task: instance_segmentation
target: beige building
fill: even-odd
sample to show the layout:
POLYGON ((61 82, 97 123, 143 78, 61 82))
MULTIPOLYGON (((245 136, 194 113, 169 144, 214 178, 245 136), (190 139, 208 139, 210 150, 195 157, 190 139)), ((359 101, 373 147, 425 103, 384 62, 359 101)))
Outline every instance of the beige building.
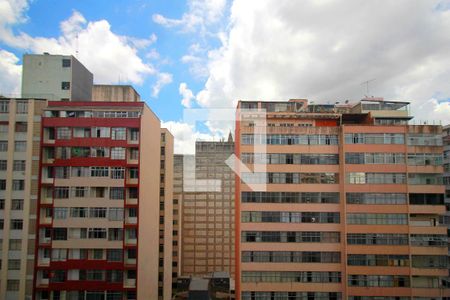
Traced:
POLYGON ((172 243, 173 247, 172 266, 172 289, 174 293, 177 287, 177 279, 181 272, 181 235, 182 237, 181 228, 182 202, 183 190, 183 155, 178 154, 174 154, 174 162, 173 185, 173 230, 172 243))
POLYGON ((166 128, 161 128, 160 166, 159 217, 159 260, 158 283, 158 299, 171 299, 172 287, 172 264, 173 246, 172 242, 173 228, 173 170, 174 164, 173 160, 174 142, 174 137, 166 128))
POLYGON ((46 104, 46 100, 20 99, 10 99, 0 98, 0 267, 0 299, 32 299, 36 218, 36 209, 38 194, 39 157, 39 144, 41 128, 41 117, 42 111, 46 104))
POLYGON ((92 101, 100 101, 123 102, 136 102, 141 101, 140 95, 132 86, 128 85, 106 85, 94 84, 92 88, 92 101))
POLYGON ((234 143, 230 138, 229 141, 211 142, 196 141, 196 152, 195 156, 185 154, 182 165, 178 157, 175 166, 175 188, 178 192, 182 183, 182 196, 177 198, 182 199, 181 224, 181 253, 179 257, 181 261, 180 275, 186 276, 193 275, 205 275, 214 272, 224 271, 234 276, 234 172, 224 163, 234 151, 234 143), (178 177, 183 173, 182 180, 178 177), (183 168, 181 173, 179 167, 183 168))
POLYGON ((375 299, 442 299, 450 296, 450 291, 445 283, 448 273, 447 227, 438 221, 445 215, 442 157, 442 127, 434 125, 409 125, 409 102, 385 101, 380 98, 366 98, 353 105, 315 105, 302 98, 283 102, 255 101, 239 101, 236 128, 236 154, 248 169, 242 168, 236 184, 236 297, 243 300, 266 299, 347 299, 352 300, 375 299))

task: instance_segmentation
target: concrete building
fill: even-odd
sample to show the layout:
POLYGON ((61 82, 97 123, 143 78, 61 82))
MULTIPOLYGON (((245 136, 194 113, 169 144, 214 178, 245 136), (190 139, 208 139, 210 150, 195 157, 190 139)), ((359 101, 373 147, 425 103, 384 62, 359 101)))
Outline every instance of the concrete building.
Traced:
POLYGON ((92 101, 98 101, 121 102, 137 102, 141 101, 140 95, 132 86, 128 85, 104 85, 94 84, 92 91, 92 101))
POLYGON ((184 155, 182 161, 180 156, 175 158, 175 187, 177 199, 182 199, 181 222, 181 253, 179 257, 181 265, 180 274, 184 276, 200 276, 215 272, 225 271, 234 276, 234 176, 232 170, 225 164, 225 160, 234 152, 233 140, 216 142, 196 141, 196 156, 184 155), (182 185, 182 192, 180 197, 179 190, 182 185))
MULTIPOLYGON (((42 118, 41 167, 39 180, 38 227, 36 238, 34 290, 35 299, 158 299, 158 246, 160 209, 159 205, 161 181, 161 144, 160 121, 143 102, 73 102, 51 101, 42 118)), ((171 186, 170 182, 164 180, 164 185, 171 186)), ((172 146, 165 144, 166 149, 172 146)))
POLYGON ((36 218, 36 209, 38 194, 39 157, 39 144, 41 128, 40 124, 42 111, 46 104, 46 100, 20 99, 12 99, 0 98, 0 299, 12 300, 17 299, 32 299, 32 282, 34 266, 34 253, 36 218))
POLYGON ((22 97, 27 98, 42 98, 54 101, 90 101, 92 98, 93 74, 73 56, 69 55, 52 55, 45 53, 43 54, 24 54, 23 59, 22 86, 22 97))
POLYGON ((161 140, 160 155, 160 175, 159 208, 159 258, 158 289, 158 299, 171 299, 172 289, 172 278, 173 234, 173 173, 174 163, 173 159, 174 143, 174 136, 166 129, 162 127, 160 139, 161 140))
POLYGON ((173 225, 172 246, 173 250, 172 263, 172 292, 175 293, 177 286, 177 279, 181 272, 181 242, 180 238, 182 234, 181 233, 181 224, 182 198, 183 192, 182 194, 183 183, 182 185, 183 177, 183 155, 178 154, 174 154, 174 158, 173 195, 173 225))
MULTIPOLYGON (((446 125, 443 129, 443 164, 444 174, 443 181, 446 189, 445 194, 445 198, 444 200, 446 208, 446 214, 444 218, 443 223, 447 225, 448 229, 448 234, 450 237, 450 125, 446 125)), ((450 242, 449 244, 449 257, 450 255, 450 242)), ((447 280, 450 287, 450 279, 447 280)), ((450 265, 449 267, 449 275, 450 273, 450 265)))
POLYGON ((240 174, 236 179, 236 297, 243 300, 260 299, 440 299, 450 296, 450 291, 443 283, 448 274, 447 249, 447 228, 438 222, 445 213, 442 156, 442 127, 429 125, 406 125, 410 117, 407 102, 384 101, 378 98, 367 98, 354 105, 312 105, 301 99, 284 102, 240 101, 238 105, 235 140, 236 154, 251 172, 245 171, 241 165, 236 165, 240 174))

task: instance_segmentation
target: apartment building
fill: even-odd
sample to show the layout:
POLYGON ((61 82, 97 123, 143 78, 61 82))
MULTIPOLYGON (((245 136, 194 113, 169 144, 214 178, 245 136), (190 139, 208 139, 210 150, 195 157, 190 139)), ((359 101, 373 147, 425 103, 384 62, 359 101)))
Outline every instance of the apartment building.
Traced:
POLYGON ((0 98, 0 299, 32 299, 32 282, 34 266, 34 253, 37 197, 38 193, 39 158, 39 143, 41 128, 40 122, 42 111, 46 104, 46 100, 32 99, 12 99, 0 98))
POLYGON ((159 215, 159 250, 158 293, 158 299, 171 299, 172 295, 172 278, 173 234, 173 173, 174 163, 173 159, 174 143, 174 137, 166 128, 162 128, 160 138, 161 143, 160 152, 160 170, 159 215))
POLYGON ((172 292, 175 293, 177 288, 177 281, 178 277, 181 273, 181 258, 180 260, 181 252, 181 224, 182 206, 183 184, 183 160, 184 156, 180 154, 174 154, 173 163, 174 161, 173 172, 173 214, 172 247, 173 251, 172 262, 172 292))
POLYGON ((184 276, 198 276, 210 274, 214 272, 226 272, 234 277, 234 172, 224 163, 234 151, 234 143, 231 137, 226 141, 196 141, 196 155, 175 156, 175 190, 179 193, 182 186, 182 197, 181 226, 181 254, 179 258, 181 262, 180 274, 184 276))
POLYGON ((27 98, 42 98, 54 101, 89 101, 92 99, 93 79, 93 74, 80 62, 74 56, 68 55, 52 55, 48 53, 42 54, 24 54, 23 59, 22 86, 22 97, 27 98))
POLYGON ((304 98, 285 102, 240 101, 238 105, 235 140, 236 154, 243 164, 235 164, 239 174, 236 178, 236 299, 248 300, 259 299, 440 299, 450 294, 444 280, 448 275, 447 248, 447 228, 438 222, 445 213, 442 156, 442 127, 430 125, 407 125, 410 118, 407 102, 385 101, 380 98, 366 98, 355 104, 313 105, 304 98))
MULTIPOLYGON (((51 101, 45 110, 42 120, 42 130, 36 240, 34 275, 34 299, 158 299, 158 246, 160 210, 159 205, 161 167, 160 121, 143 102, 75 102, 51 101)), ((171 182, 165 181, 166 186, 171 182)))
MULTIPOLYGON (((446 125, 443 129, 443 161, 444 177, 443 179, 445 187, 445 200, 444 198, 446 209, 446 214, 443 219, 443 223, 447 225, 448 229, 448 235, 450 235, 450 125, 446 125)), ((450 255, 450 242, 449 244, 449 257, 450 255)), ((448 279, 448 283, 450 286, 450 279, 448 279)), ((449 267, 449 275, 450 273, 450 265, 449 267)))

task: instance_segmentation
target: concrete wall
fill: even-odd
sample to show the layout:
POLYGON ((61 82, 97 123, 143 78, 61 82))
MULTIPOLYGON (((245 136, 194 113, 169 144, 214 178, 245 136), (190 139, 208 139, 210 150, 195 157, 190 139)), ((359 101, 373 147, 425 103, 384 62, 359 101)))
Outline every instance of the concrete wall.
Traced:
POLYGON ((77 60, 73 56, 53 55, 31 55, 25 54, 23 58, 22 91, 22 97, 27 98, 44 98, 50 100, 63 100, 65 99, 77 101, 90 101, 92 97, 92 93, 93 75, 77 60), (71 59, 71 67, 63 67, 62 62, 63 59, 71 59), (62 90, 62 82, 70 82, 70 89, 62 90))
POLYGON ((138 244, 138 264, 137 293, 138 299, 158 299, 158 256, 159 250, 158 246, 159 234, 159 194, 160 162, 160 121, 152 111, 146 105, 141 117, 140 150, 139 198, 139 221, 138 244))
POLYGON ((86 67, 79 62, 76 58, 72 56, 72 72, 71 95, 71 101, 91 101, 92 99, 93 75, 86 67))
POLYGON ((140 101, 140 95, 136 92, 132 86, 126 85, 93 85, 92 90, 92 101, 108 101, 117 102, 121 101, 128 102, 135 102, 140 101))

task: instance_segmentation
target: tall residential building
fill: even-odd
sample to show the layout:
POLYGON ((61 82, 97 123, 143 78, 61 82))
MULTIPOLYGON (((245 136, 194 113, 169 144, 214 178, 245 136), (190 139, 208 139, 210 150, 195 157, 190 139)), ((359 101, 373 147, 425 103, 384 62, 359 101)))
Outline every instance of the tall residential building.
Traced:
POLYGON ((173 173, 174 163, 173 159, 174 143, 174 137, 166 128, 162 128, 160 138, 161 143, 160 152, 160 175, 159 208, 159 250, 158 299, 164 300, 164 298, 168 300, 172 298, 172 263, 173 247, 172 243, 173 229, 173 173))
POLYGON ((143 102, 74 102, 50 101, 42 119, 42 130, 35 261, 34 293, 35 299, 158 299, 158 242, 159 233, 160 157, 160 121, 143 102))
POLYGON ((179 275, 181 275, 181 234, 181 216, 183 188, 183 166, 184 156, 180 154, 174 154, 173 165, 174 163, 173 172, 173 227, 172 246, 173 250, 172 263, 172 292, 175 293, 177 289, 177 280, 179 275))
POLYGON ((46 104, 46 100, 20 99, 10 99, 0 98, 0 273, 0 299, 10 300, 21 299, 31 299, 33 282, 35 233, 36 223, 36 210, 38 194, 39 154, 39 144, 41 128, 40 124, 42 111, 46 104))
MULTIPOLYGON (((444 218, 444 222, 448 228, 448 234, 450 237, 450 125, 446 125, 443 129, 443 159, 444 177, 443 179, 445 187, 445 200, 444 198, 446 209, 446 215, 444 218)), ((450 242, 449 244, 449 257, 450 255, 450 242)), ((450 271, 450 265, 449 267, 449 273, 450 271)), ((450 285, 450 278, 449 283, 450 285)))
POLYGON ((177 184, 183 184, 182 197, 181 228, 182 235, 181 240, 181 275, 185 276, 194 275, 203 275, 223 271, 234 276, 234 172, 224 163, 234 151, 234 145, 233 140, 215 142, 197 141, 195 157, 191 155, 184 155, 182 164, 177 160, 175 166, 177 184), (180 170, 176 167, 183 167, 181 183, 179 178, 180 170))
POLYGON ((450 296, 450 291, 443 283, 448 274, 447 245, 447 228, 439 223, 439 218, 445 214, 442 157, 442 127, 429 125, 409 125, 408 102, 385 101, 379 98, 367 98, 354 105, 310 105, 307 100, 292 100, 287 102, 239 101, 236 125, 236 154, 247 167, 237 164, 240 175, 236 177, 236 299, 248 300, 253 299, 439 299, 450 296))
POLYGON ((22 86, 22 97, 27 98, 44 98, 49 100, 76 101, 90 101, 92 98, 93 76, 91 72, 73 56, 69 55, 52 55, 46 53, 42 54, 24 54, 23 59, 22 86))

